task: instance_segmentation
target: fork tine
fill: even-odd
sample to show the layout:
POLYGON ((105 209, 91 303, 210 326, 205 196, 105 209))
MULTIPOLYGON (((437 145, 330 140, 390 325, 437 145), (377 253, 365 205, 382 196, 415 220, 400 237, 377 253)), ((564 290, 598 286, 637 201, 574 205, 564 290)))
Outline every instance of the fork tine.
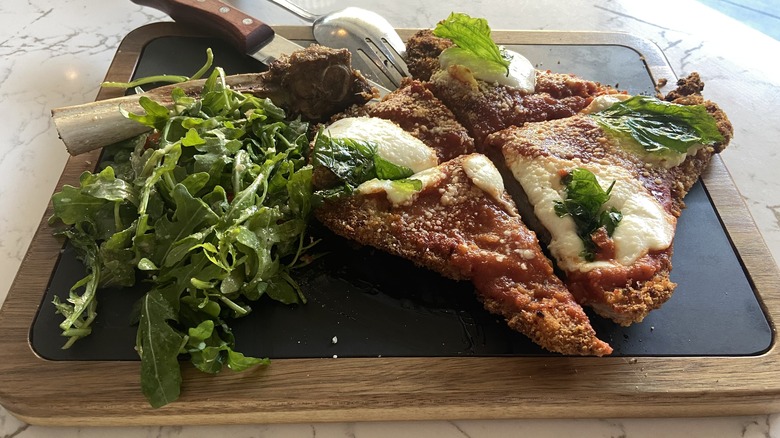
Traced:
POLYGON ((398 51, 395 46, 391 43, 383 36, 379 42, 367 37, 367 42, 376 47, 381 54, 387 59, 392 67, 398 72, 400 76, 405 77, 409 76, 408 70, 405 62, 402 56, 398 51))
POLYGON ((365 38, 366 45, 373 53, 372 60, 374 64, 380 63, 382 66, 378 66, 385 74, 394 78, 394 81, 400 82, 402 78, 409 76, 407 68, 405 63, 401 57, 394 49, 374 40, 370 38, 365 38))
POLYGON ((369 76, 373 75, 375 79, 380 82, 388 82, 392 85, 389 88, 393 89, 399 87, 402 79, 401 75, 395 67, 387 67, 393 64, 390 60, 380 55, 374 45, 366 43, 365 47, 361 47, 356 50, 362 62, 368 67, 363 73, 369 76))

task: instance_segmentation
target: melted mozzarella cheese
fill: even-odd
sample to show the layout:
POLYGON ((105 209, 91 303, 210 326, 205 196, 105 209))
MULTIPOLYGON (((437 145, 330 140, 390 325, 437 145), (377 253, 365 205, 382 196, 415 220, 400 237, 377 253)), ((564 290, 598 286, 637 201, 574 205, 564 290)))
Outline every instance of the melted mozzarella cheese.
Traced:
POLYGON ((465 172, 475 185, 498 201, 503 203, 502 196, 504 189, 504 185, 503 180, 499 172, 495 166, 486 156, 479 154, 474 154, 467 157, 463 160, 463 168, 465 172))
POLYGON ((536 72, 534 67, 528 59, 516 52, 509 50, 504 51, 511 57, 509 68, 509 74, 499 74, 485 75, 479 79, 489 82, 496 82, 500 84, 520 89, 529 93, 535 91, 536 77, 536 72))
POLYGON ((651 165, 668 169, 678 166, 684 162, 688 157, 696 154, 705 145, 698 143, 694 144, 687 149, 686 153, 679 153, 672 151, 668 151, 664 153, 647 152, 642 145, 631 139, 624 139, 619 144, 626 150, 642 157, 645 162, 651 165))
MULTIPOLYGON (((502 197, 504 190, 503 179, 494 165, 486 156, 479 154, 474 154, 464 158, 462 166, 466 174, 476 186, 502 204, 506 202, 502 197)), ((361 194, 367 194, 385 192, 389 201, 395 206, 408 204, 414 200, 419 191, 412 191, 390 180, 373 179, 363 183, 357 187, 357 192, 361 194)), ((422 181, 422 189, 436 185, 446 176, 438 166, 417 173, 407 178, 422 181)))
POLYGON ((469 70, 473 77, 480 80, 491 83, 495 83, 519 89, 528 93, 534 92, 536 83, 536 70, 529 60, 520 54, 510 50, 503 51, 510 59, 510 63, 508 69, 508 75, 506 70, 498 69, 491 66, 487 68, 483 67, 484 61, 477 59, 472 62, 472 58, 465 58, 457 56, 449 56, 446 49, 439 57, 440 66, 446 71, 453 65, 461 65, 469 70))
POLYGON ((384 159, 396 165, 409 168, 415 173, 438 165, 438 159, 434 150, 392 122, 384 119, 364 117, 352 117, 339 120, 328 126, 325 131, 331 138, 347 138, 371 143, 376 146, 378 155, 384 159))
POLYGON ((619 102, 625 101, 633 96, 626 94, 606 94, 595 97, 588 106, 581 111, 581 113, 590 114, 602 111, 607 109, 619 102))
POLYGON ((550 250, 561 268, 570 272, 577 271, 585 272, 616 263, 627 267, 650 251, 666 249, 671 245, 677 220, 626 170, 618 166, 588 163, 551 157, 540 157, 533 160, 521 155, 506 156, 514 177, 519 181, 533 206, 536 216, 551 234, 550 250), (624 216, 612 235, 616 252, 614 261, 588 262, 579 256, 585 247, 577 235, 575 222, 570 216, 559 217, 554 210, 555 203, 564 200, 565 188, 560 181, 559 171, 572 169, 578 167, 585 168, 594 174, 602 187, 607 187, 615 181, 609 200, 603 207, 614 207, 624 216))

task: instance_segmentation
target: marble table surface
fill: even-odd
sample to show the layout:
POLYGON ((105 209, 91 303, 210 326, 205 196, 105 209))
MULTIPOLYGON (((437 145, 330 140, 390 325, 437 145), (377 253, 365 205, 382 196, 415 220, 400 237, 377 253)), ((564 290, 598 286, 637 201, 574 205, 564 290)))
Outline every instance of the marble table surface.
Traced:
MULTIPOLYGON (((641 2, 632 0, 514 1, 483 0, 428 2, 409 0, 348 2, 338 0, 299 0, 298 4, 320 13, 355 5, 374 10, 398 27, 430 27, 454 10, 487 18, 494 29, 621 31, 649 39, 661 46, 678 76, 697 70, 706 81, 705 96, 719 103, 729 115, 735 127, 735 138, 722 156, 775 260, 780 260, 780 179, 776 178, 780 163, 778 152, 780 144, 780 56, 780 43, 692 0, 641 2)), ((0 247, 0 303, 5 298, 68 157, 50 119, 50 109, 92 100, 121 39, 131 30, 147 23, 168 20, 162 13, 122 0, 26 0, 0 2, 0 247)), ((0 437, 215 436, 256 437, 359 437, 448 436, 477 438, 506 436, 653 437, 780 437, 780 415, 740 417, 656 419, 611 419, 608 411, 601 420, 529 420, 308 424, 198 427, 52 428, 25 425, 0 407, 0 437)), ((234 0, 229 2, 273 24, 304 24, 300 20, 263 0, 234 0)))

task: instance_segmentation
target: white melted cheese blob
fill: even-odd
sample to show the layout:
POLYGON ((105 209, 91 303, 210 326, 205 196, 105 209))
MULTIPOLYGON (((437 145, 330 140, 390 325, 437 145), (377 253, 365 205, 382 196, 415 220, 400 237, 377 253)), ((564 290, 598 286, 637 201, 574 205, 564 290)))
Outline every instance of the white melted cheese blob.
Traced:
POLYGON ((396 165, 409 168, 415 173, 438 165, 438 159, 434 150, 392 122, 381 118, 359 117, 349 117, 337 121, 325 128, 325 133, 332 138, 339 138, 352 139, 371 143, 376 146, 378 155, 384 159, 396 165))
POLYGON ((480 154, 472 154, 465 158, 462 165, 465 172, 475 185, 498 201, 503 203, 502 196, 504 189, 504 185, 502 177, 492 161, 485 156, 480 154))
POLYGON ((577 271, 586 272, 596 268, 616 265, 629 266, 651 251, 664 250, 672 244, 677 219, 667 212, 663 207, 626 169, 616 166, 567 160, 554 157, 540 157, 532 160, 522 155, 515 155, 507 158, 513 174, 522 186, 534 208, 536 216, 552 235, 549 249, 562 269, 572 272, 577 271), (554 210, 555 203, 564 200, 566 188, 561 184, 559 170, 568 170, 578 167, 585 168, 593 173, 602 187, 606 188, 615 181, 610 197, 604 208, 613 207, 622 213, 623 217, 612 235, 616 251, 614 260, 587 262, 580 255, 585 246, 577 235, 575 222, 570 216, 559 217, 554 210))
POLYGON ((630 99, 633 96, 626 94, 603 94, 605 95, 600 95, 594 98, 588 106, 581 111, 581 113, 590 114, 605 110, 617 103, 630 99))
MULTIPOLYGON (((402 187, 394 181, 374 179, 365 182, 357 187, 357 193, 368 194, 385 192, 389 201, 395 206, 409 204, 415 199, 418 193, 427 187, 436 186, 446 175, 438 166, 413 174, 408 179, 418 180, 422 182, 422 187, 420 191, 411 191, 402 187)), ((486 156, 479 154, 473 154, 463 158, 462 167, 465 173, 478 188, 491 196, 502 205, 506 202, 502 196, 504 189, 503 179, 495 166, 486 156)))
MULTIPOLYGON (((507 75, 507 70, 491 68, 482 68, 477 65, 462 65, 469 69, 475 78, 490 83, 495 83, 519 89, 525 92, 530 93, 535 90, 536 80, 536 70, 529 60, 520 54, 511 50, 504 50, 504 53, 510 57, 510 62, 507 75)), ((463 62, 462 58, 446 56, 446 49, 439 58, 441 68, 446 71, 452 65, 463 62)))

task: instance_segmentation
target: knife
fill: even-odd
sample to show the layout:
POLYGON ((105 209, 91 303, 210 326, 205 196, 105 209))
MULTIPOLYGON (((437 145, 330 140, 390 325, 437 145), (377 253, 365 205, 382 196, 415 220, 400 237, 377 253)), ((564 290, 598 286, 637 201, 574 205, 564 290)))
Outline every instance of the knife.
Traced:
MULTIPOLYGON (((206 30, 216 36, 225 40, 235 48, 267 65, 283 55, 287 55, 303 47, 275 33, 270 26, 238 9, 218 0, 130 0, 134 3, 160 10, 178 22, 195 26, 206 30)), ((390 90, 366 78, 368 83, 379 91, 380 96, 386 95, 390 90)))

